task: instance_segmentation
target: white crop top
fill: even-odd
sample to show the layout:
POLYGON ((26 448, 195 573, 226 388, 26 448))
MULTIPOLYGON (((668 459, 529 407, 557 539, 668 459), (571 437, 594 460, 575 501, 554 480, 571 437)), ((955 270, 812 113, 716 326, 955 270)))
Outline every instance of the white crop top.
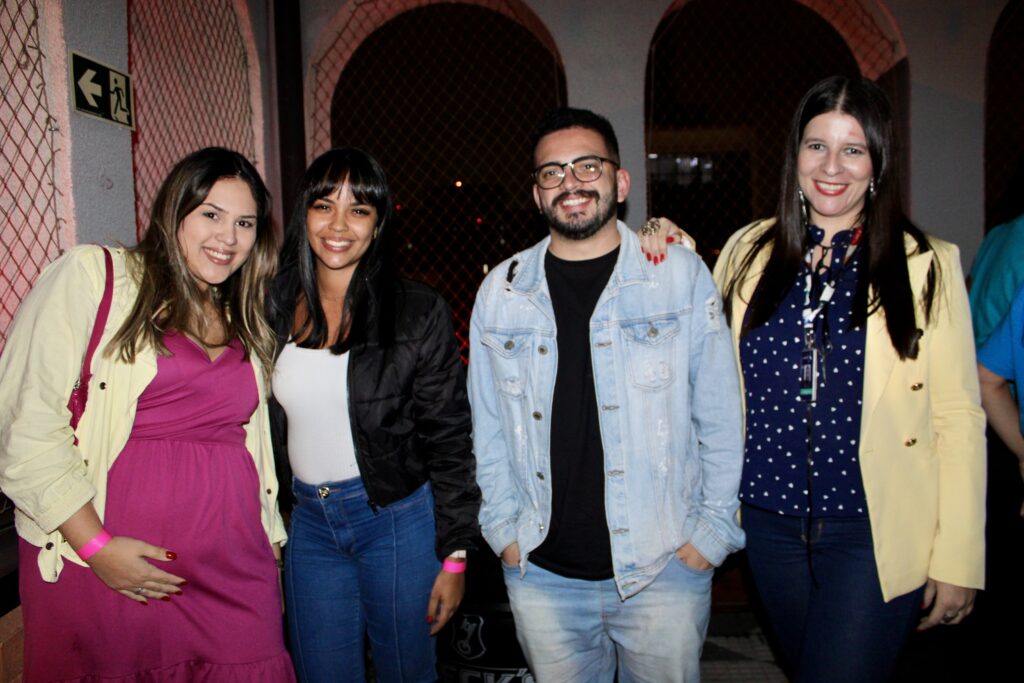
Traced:
POLYGON ((359 477, 351 428, 347 392, 347 371, 349 354, 334 355, 327 349, 305 349, 288 342, 276 362, 273 378, 273 393, 287 415, 288 428, 287 432, 289 459, 294 476, 302 482, 313 485, 359 477))

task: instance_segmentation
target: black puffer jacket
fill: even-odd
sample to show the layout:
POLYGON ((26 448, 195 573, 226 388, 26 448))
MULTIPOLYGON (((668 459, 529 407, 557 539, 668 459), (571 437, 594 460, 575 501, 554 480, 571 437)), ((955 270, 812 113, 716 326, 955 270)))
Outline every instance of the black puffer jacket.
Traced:
MULTIPOLYGON (((473 549, 478 532, 477 516, 480 503, 471 438, 471 420, 466 388, 465 369, 461 361, 448 306, 439 294, 423 284, 403 280, 396 284, 394 342, 383 349, 372 334, 366 342, 352 346, 348 363, 349 411, 358 467, 372 506, 386 506, 409 495, 429 479, 435 500, 436 548, 439 559, 458 549, 473 549)), ((273 440, 279 476, 282 482, 281 501, 285 509, 292 504, 290 488, 283 483, 291 480, 287 446, 287 418, 277 400, 270 401, 273 440)))

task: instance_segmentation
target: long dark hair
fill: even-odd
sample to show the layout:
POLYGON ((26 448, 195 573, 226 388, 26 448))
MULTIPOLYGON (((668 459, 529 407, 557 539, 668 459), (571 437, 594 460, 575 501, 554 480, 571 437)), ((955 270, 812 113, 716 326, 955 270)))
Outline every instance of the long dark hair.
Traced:
MULTIPOLYGON (((910 283, 904 234, 914 238, 919 253, 932 249, 925 234, 910 221, 902 208, 901 173, 890 104, 884 92, 870 80, 833 76, 814 85, 804 96, 793 118, 785 152, 776 222, 759 237, 726 286, 723 294, 731 324, 741 324, 731 320, 731 307, 728 303, 737 291, 762 249, 770 249, 770 255, 750 301, 748 312, 741 326, 741 336, 766 323, 776 311, 797 278, 803 257, 809 247, 808 234, 802 212, 797 174, 797 160, 805 128, 810 120, 823 113, 838 112, 854 117, 864 130, 872 165, 873 192, 866 193, 862 221, 865 236, 860 243, 867 274, 858 281, 851 326, 863 325, 869 316, 881 307, 892 344, 901 359, 915 356, 918 337, 914 296, 910 283)), ((926 325, 930 320, 938 274, 937 265, 933 259, 922 298, 926 325)))
POLYGON ((394 273, 387 250, 392 201, 385 174, 379 163, 369 154, 354 148, 336 148, 326 152, 313 161, 305 173, 300 185, 295 208, 286 227, 284 244, 280 257, 279 270, 270 299, 269 315, 280 346, 292 336, 302 340, 297 344, 304 348, 328 348, 338 355, 371 338, 384 347, 394 341, 393 316, 387 313, 394 304, 394 273), (344 299, 341 325, 336 339, 328 339, 328 324, 322 308, 316 277, 316 263, 307 235, 307 211, 315 202, 336 192, 347 181, 355 200, 374 206, 377 214, 376 236, 358 262, 344 299), (300 300, 305 306, 305 318, 295 330, 295 314, 300 300))
POLYGON ((190 333, 201 339, 207 337, 204 304, 212 302, 228 338, 239 337, 248 353, 254 353, 268 373, 273 360, 274 336, 264 316, 264 300, 277 264, 277 243, 270 221, 270 203, 268 191, 254 166, 238 152, 211 146, 192 153, 176 164, 161 185, 154 200, 146 233, 137 246, 130 250, 129 266, 138 284, 139 293, 127 318, 108 346, 106 353, 116 353, 126 362, 134 362, 139 350, 151 346, 166 354, 163 337, 167 330, 174 329, 190 333), (257 207, 255 244, 243 265, 222 283, 203 291, 189 269, 177 238, 182 221, 205 200, 215 183, 225 178, 239 178, 249 187, 257 207))

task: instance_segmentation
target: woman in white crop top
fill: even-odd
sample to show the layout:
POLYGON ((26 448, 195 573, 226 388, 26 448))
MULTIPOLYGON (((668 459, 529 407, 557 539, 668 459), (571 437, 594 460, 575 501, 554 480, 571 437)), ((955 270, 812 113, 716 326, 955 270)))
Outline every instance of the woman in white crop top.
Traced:
POLYGON ((287 618, 297 675, 301 681, 363 680, 364 634, 369 635, 377 681, 436 681, 433 635, 449 620, 464 593, 465 551, 473 546, 479 502, 464 373, 447 303, 428 286, 396 278, 386 255, 391 199, 383 171, 372 157, 356 149, 334 149, 315 160, 304 176, 295 212, 287 227, 280 272, 272 292, 270 318, 280 341, 271 406, 276 456, 283 481, 291 480, 294 499, 285 575, 287 618))

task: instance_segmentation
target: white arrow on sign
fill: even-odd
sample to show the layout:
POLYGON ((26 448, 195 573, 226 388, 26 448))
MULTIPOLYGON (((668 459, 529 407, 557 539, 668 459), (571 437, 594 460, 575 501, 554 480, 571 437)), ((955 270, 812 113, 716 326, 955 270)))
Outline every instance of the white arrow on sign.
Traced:
POLYGON ((77 82, 78 87, 81 89, 91 107, 96 107, 97 105, 95 98, 101 95, 102 91, 102 87, 91 80, 97 73, 91 69, 87 69, 82 76, 77 82))

